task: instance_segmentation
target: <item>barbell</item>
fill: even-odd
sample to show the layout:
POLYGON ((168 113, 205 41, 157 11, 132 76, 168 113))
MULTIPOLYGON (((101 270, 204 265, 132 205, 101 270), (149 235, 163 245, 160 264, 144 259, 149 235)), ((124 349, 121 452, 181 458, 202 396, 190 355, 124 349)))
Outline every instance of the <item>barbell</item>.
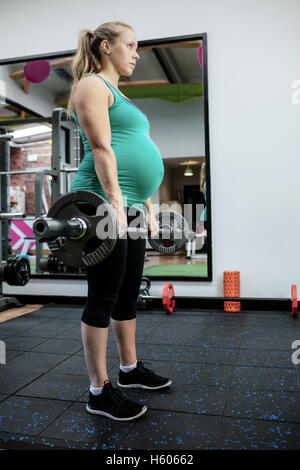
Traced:
POLYGON ((151 284, 150 279, 144 276, 143 276, 141 281, 141 285, 146 282, 146 286, 140 289, 139 295, 137 301, 137 305, 143 308, 148 308, 152 300, 162 300, 163 307, 166 312, 171 314, 174 309, 175 305, 175 291, 173 285, 169 282, 164 285, 163 290, 163 294, 162 298, 158 296, 151 296, 149 292, 151 284))
MULTIPOLYGON (((140 289, 137 304, 144 309, 148 308, 153 300, 158 300, 162 301, 163 306, 164 310, 168 313, 172 313, 175 307, 175 299, 184 299, 184 297, 175 296, 175 292, 173 284, 169 282, 166 283, 163 288, 163 293, 162 297, 150 295, 149 291, 151 284, 150 279, 144 276, 143 275, 141 282, 141 286, 144 282, 146 285, 140 289)), ((291 285, 291 311, 294 318, 297 318, 298 314, 298 306, 297 289, 296 285, 291 285)), ((241 297, 217 297, 219 298, 214 298, 215 300, 231 302, 239 302, 243 303, 244 301, 249 300, 241 297)), ((198 296, 189 296, 188 299, 191 300, 199 300, 202 298, 198 296)))
MULTIPOLYGON (((153 299, 162 301, 163 308, 168 314, 172 313, 175 307, 175 303, 176 299, 184 299, 184 297, 175 296, 175 290, 173 285, 171 282, 167 282, 163 287, 163 296, 150 295, 149 291, 151 284, 150 279, 144 276, 143 276, 141 281, 141 285, 146 282, 146 286, 141 288, 139 294, 137 304, 144 309, 149 307, 153 299)), ((246 300, 239 297, 223 297, 217 299, 232 302, 240 302, 246 300)), ((188 299, 199 300, 202 298, 198 296, 188 296, 188 299)))
MULTIPOLYGON (((47 242, 51 252, 58 260, 71 267, 87 267, 100 263, 110 255, 114 248, 118 237, 117 221, 112 207, 102 196, 90 191, 75 191, 59 198, 50 209, 46 217, 40 217, 33 223, 33 231, 40 243, 47 242)), ((189 230, 188 223, 182 215, 174 211, 163 211, 156 215, 159 227, 158 234, 154 237, 148 237, 149 242, 153 249, 164 254, 171 254, 181 249, 189 239, 196 235, 189 230)), ((147 238, 148 232, 144 218, 137 218, 137 226, 129 225, 127 232, 132 237, 142 236, 147 238)))

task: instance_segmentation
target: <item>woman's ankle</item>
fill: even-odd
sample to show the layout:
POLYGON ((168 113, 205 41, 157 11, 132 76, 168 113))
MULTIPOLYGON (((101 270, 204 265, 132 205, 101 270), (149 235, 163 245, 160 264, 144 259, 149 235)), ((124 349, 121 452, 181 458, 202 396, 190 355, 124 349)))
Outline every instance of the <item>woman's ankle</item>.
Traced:
POLYGON ((100 377, 94 380, 91 380, 90 383, 92 387, 97 388, 103 387, 108 380, 110 383, 110 380, 108 376, 104 377, 106 378, 102 378, 100 377))

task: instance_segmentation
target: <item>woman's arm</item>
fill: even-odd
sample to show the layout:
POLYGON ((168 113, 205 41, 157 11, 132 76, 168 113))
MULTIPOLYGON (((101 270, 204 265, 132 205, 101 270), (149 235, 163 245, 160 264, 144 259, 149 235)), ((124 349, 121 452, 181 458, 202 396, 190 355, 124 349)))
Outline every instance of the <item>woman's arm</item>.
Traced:
POLYGON ((150 237, 154 238, 157 234, 159 228, 157 220, 155 216, 154 207, 153 209, 151 198, 148 198, 144 203, 147 209, 146 220, 150 237))
POLYGON ((149 198, 145 201, 145 205, 149 214, 155 213, 154 212, 152 204, 151 198, 149 198))
POLYGON ((91 76, 83 79, 79 82, 73 97, 73 102, 79 123, 84 133, 87 138, 94 157, 95 167, 95 171, 103 189, 116 214, 119 231, 119 235, 123 234, 127 226, 127 222, 124 210, 122 195, 118 180, 118 176, 116 158, 113 150, 111 146, 111 133, 108 109, 108 95, 109 91, 106 85, 97 77, 91 76))

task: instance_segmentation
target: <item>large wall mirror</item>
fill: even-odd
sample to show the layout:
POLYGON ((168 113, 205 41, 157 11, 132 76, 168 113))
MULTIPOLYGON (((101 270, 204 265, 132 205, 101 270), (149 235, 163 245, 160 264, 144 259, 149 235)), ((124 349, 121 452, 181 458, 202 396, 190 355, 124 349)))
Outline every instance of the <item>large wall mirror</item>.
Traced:
MULTIPOLYGON (((152 202, 164 210, 169 209, 177 211, 185 217, 195 235, 178 251, 168 256, 152 250, 148 242, 143 274, 152 279, 212 281, 211 226, 210 181, 207 78, 207 50, 206 33, 197 35, 175 37, 139 42, 138 52, 141 57, 131 78, 120 77, 119 89, 146 114, 151 124, 150 135, 162 154, 165 169, 164 178, 159 189, 152 197, 152 202)), ((28 216, 24 221, 11 221, 11 247, 13 253, 29 254, 34 265, 35 241, 26 232, 26 223, 30 231, 35 215, 34 194, 36 169, 51 168, 53 155, 52 123, 41 118, 50 117, 55 108, 65 108, 72 81, 71 62, 75 51, 0 61, 0 81, 5 83, 7 92, 0 105, 0 127, 2 134, 7 128, 20 136, 10 146, 9 179, 11 211, 25 211, 28 216), (45 68, 45 78, 37 83, 29 81, 24 73, 24 66, 38 62, 45 68)), ((77 146, 65 145, 66 161, 75 171, 83 156, 82 145, 79 141, 77 146)), ((46 213, 51 203, 51 175, 48 180, 44 181, 42 198, 43 212, 46 213)), ((63 189, 67 192, 74 176, 74 171, 69 172, 63 189)), ((78 139, 75 122, 70 129, 78 139)))

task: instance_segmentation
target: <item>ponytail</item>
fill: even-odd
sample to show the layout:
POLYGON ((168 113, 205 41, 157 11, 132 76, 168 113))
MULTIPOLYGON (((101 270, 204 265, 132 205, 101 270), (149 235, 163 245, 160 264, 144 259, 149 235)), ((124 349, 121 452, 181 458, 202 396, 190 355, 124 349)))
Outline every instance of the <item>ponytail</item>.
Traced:
POLYGON ((73 109, 72 100, 74 92, 78 83, 86 74, 93 73, 99 73, 102 67, 101 62, 101 56, 100 47, 103 40, 108 40, 113 46, 122 32, 122 28, 127 28, 134 29, 130 26, 121 22, 108 22, 110 23, 105 23, 100 26, 94 31, 88 29, 84 29, 80 31, 78 46, 77 51, 73 59, 72 64, 73 81, 68 102, 67 111, 68 116, 70 119, 73 109))

